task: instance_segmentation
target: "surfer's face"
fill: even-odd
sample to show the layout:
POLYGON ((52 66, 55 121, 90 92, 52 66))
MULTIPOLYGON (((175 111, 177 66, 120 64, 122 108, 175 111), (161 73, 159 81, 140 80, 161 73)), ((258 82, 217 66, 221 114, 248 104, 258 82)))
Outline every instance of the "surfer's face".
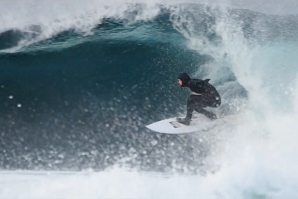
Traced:
POLYGON ((178 85, 181 86, 182 86, 182 80, 180 79, 178 79, 178 85))

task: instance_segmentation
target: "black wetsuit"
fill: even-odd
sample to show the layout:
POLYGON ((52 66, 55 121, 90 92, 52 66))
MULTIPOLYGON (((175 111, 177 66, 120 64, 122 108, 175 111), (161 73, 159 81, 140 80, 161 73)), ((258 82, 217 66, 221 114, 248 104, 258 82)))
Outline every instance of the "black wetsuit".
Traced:
POLYGON ((209 79, 206 80, 192 79, 188 82, 188 86, 193 93, 192 93, 188 96, 187 103, 187 113, 186 117, 187 119, 191 119, 192 118, 192 114, 194 110, 206 116, 211 119, 217 119, 216 115, 215 114, 204 109, 204 108, 209 107, 216 107, 220 106, 221 102, 221 98, 219 94, 215 88, 210 84, 208 83, 209 79))
POLYGON ((194 110, 202 114, 211 119, 217 119, 217 116, 213 113, 204 109, 204 108, 209 107, 217 107, 221 105, 221 98, 215 87, 208 83, 210 79, 203 80, 197 79, 192 79, 185 73, 181 73, 178 78, 182 81, 182 87, 188 87, 193 92, 188 96, 187 103, 187 114, 185 119, 189 125, 189 123, 192 117, 192 114, 194 110))

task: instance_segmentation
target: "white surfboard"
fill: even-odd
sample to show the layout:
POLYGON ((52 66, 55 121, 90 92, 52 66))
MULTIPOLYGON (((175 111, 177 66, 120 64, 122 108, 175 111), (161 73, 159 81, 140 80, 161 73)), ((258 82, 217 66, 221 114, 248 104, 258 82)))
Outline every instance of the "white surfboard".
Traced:
POLYGON ((210 120, 204 116, 198 116, 193 118, 190 124, 191 125, 185 125, 180 123, 176 121, 176 118, 171 118, 163 120, 147 125, 146 127, 154 131, 161 133, 172 134, 176 134, 191 133, 209 129, 214 127, 215 126, 215 122, 210 120))

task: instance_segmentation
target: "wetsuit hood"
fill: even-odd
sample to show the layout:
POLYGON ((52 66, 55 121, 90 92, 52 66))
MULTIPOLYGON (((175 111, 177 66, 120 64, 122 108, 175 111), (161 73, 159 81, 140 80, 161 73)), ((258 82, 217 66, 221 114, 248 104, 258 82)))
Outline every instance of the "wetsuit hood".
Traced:
POLYGON ((182 82, 181 88, 182 87, 188 87, 188 84, 191 79, 187 73, 181 73, 180 75, 179 73, 178 80, 179 78, 182 82))

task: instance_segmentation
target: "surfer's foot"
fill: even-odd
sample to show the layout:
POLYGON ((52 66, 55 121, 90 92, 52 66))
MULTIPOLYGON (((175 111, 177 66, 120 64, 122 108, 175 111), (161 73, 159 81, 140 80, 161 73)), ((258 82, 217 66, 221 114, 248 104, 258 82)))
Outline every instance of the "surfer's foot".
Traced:
POLYGON ((210 119, 210 120, 214 120, 218 119, 217 115, 213 113, 210 112, 207 114, 204 115, 210 119))
POLYGON ((214 114, 215 115, 213 115, 209 117, 211 121, 212 120, 215 120, 219 118, 214 114))
POLYGON ((191 120, 187 118, 176 118, 177 122, 178 122, 185 125, 189 125, 191 120))

